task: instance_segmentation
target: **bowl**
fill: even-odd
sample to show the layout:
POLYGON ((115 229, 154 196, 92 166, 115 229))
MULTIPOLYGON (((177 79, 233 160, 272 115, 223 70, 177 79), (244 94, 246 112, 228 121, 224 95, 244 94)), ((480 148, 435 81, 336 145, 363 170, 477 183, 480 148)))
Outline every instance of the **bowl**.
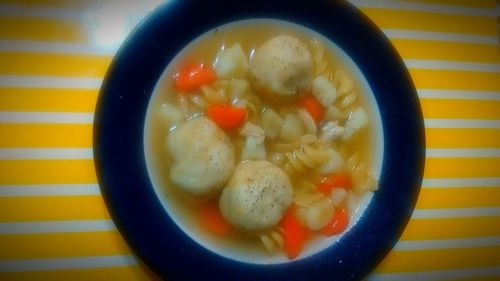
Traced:
POLYGON ((138 257, 161 277, 170 280, 225 280, 229 279, 248 280, 359 280, 371 272, 396 243, 408 221, 414 208, 422 179, 425 154, 425 140, 422 114, 414 86, 401 58, 380 30, 356 8, 344 1, 271 1, 257 0, 249 2, 225 1, 179 1, 171 0, 158 7, 133 31, 117 53, 104 80, 97 105, 94 128, 94 150, 96 170, 102 193, 115 224, 138 257), (329 40, 353 62, 365 79, 374 104, 378 109, 382 131, 379 187, 360 218, 338 241, 302 258, 285 262, 254 262, 225 255, 193 238, 178 225, 169 213, 157 192, 148 170, 144 146, 144 133, 148 105, 157 83, 166 67, 185 46, 207 31, 232 22, 255 19, 274 20, 312 30, 329 40))

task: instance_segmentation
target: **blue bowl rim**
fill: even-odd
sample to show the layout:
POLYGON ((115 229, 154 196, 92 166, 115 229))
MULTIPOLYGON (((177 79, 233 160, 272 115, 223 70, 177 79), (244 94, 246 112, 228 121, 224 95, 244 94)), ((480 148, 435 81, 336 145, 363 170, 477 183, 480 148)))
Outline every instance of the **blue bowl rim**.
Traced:
POLYGON ((96 171, 100 187, 109 211, 117 227, 136 254, 160 276, 169 279, 212 280, 217 278, 247 280, 319 280, 329 276, 331 280, 359 280, 373 270, 398 240, 412 213, 418 196, 422 179, 425 156, 425 134, 421 109, 414 85, 401 58, 381 31, 365 16, 346 1, 314 1, 256 0, 243 2, 218 0, 208 1, 186 1, 170 0, 157 8, 131 33, 114 58, 102 86, 97 104, 94 122, 94 151, 96 171), (358 223, 333 246, 307 258, 282 264, 267 265, 243 263, 220 256, 204 248, 187 236, 168 216, 154 191, 147 171, 143 145, 144 124, 148 103, 155 85, 165 67, 181 49, 201 34, 218 26, 234 21, 253 18, 269 18, 293 22, 314 30, 333 41, 349 55, 362 71, 373 91, 380 110, 384 131, 384 156, 379 190, 375 193, 369 206, 358 223))

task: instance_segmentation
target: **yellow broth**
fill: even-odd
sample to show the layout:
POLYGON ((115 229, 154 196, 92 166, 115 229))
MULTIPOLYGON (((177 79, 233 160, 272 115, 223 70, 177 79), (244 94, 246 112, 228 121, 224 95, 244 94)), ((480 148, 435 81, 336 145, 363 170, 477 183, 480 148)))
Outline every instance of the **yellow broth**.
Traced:
MULTIPOLYGON (((212 30, 199 38, 185 48, 168 66, 158 82, 149 105, 145 129, 145 150, 149 171, 154 185, 167 209, 191 236, 201 238, 209 243, 214 248, 223 248, 238 255, 253 257, 268 257, 258 237, 252 236, 236 230, 232 231, 230 235, 220 236, 207 231, 200 222, 200 207, 203 202, 209 200, 218 200, 220 193, 211 198, 195 198, 184 193, 170 182, 169 175, 169 156, 166 150, 166 140, 168 131, 159 113, 160 109, 163 103, 177 104, 178 93, 174 86, 174 76, 184 64, 202 62, 209 66, 213 63, 219 50, 224 46, 228 47, 238 42, 249 57, 254 49, 273 36, 285 34, 295 36, 308 45, 312 39, 317 39, 322 43, 325 49, 325 59, 331 69, 344 71, 354 82, 355 89, 358 93, 358 98, 350 108, 360 105, 367 113, 370 120, 369 125, 355 135, 346 143, 334 146, 342 155, 346 159, 354 153, 358 153, 360 162, 368 165, 369 169, 373 169, 375 161, 375 150, 378 128, 374 126, 372 121, 376 111, 365 97, 364 89, 360 85, 360 79, 349 65, 333 50, 329 48, 329 43, 306 30, 278 22, 262 21, 246 21, 242 23, 231 24, 212 30)), ((279 113, 293 111, 298 107, 296 103, 272 103, 258 96, 264 107, 269 107, 279 113)), ((233 140, 238 162, 238 157, 244 138, 236 133, 232 132, 226 134, 233 140)), ((322 177, 309 173, 304 175, 312 182, 317 183, 322 177)), ((274 140, 266 138, 266 148, 268 159, 272 152, 270 148, 274 140)), ((251 121, 258 125, 260 120, 254 116, 250 116, 251 121)), ((292 186, 297 185, 298 177, 291 177, 292 186)), ((278 252, 276 256, 285 256, 278 252)))

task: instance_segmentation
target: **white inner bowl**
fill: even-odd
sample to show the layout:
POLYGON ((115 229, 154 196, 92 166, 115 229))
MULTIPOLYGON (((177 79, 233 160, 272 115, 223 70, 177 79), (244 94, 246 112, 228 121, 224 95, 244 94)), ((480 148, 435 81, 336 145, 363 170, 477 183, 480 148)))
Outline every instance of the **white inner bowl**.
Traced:
MULTIPOLYGON (((274 264, 291 262, 282 252, 270 256, 260 249, 253 251, 244 251, 237 249, 233 246, 224 244, 222 240, 215 240, 202 234, 197 226, 184 220, 175 204, 160 181, 157 173, 161 172, 165 173, 169 171, 156 171, 151 156, 153 152, 149 146, 149 126, 145 126, 145 144, 144 148, 149 175, 156 193, 167 213, 180 228, 191 238, 201 246, 224 257, 243 262, 257 264, 274 264)), ((228 26, 243 25, 250 23, 260 23, 280 26, 280 25, 309 34, 311 38, 317 38, 326 45, 325 49, 334 52, 343 62, 350 72, 354 74, 353 80, 361 89, 360 93, 368 103, 367 113, 374 128, 375 135, 372 141, 374 156, 371 166, 377 178, 380 178, 384 149, 383 130, 380 112, 372 90, 360 69, 346 53, 332 41, 313 30, 297 24, 281 20, 267 19, 254 19, 237 21, 217 27, 223 29, 228 26)), ((353 227, 362 215, 374 194, 368 193, 361 201, 358 207, 351 217, 350 223, 346 231, 339 235, 328 237, 318 237, 308 242, 304 250, 294 261, 305 258, 317 253, 326 248, 331 246, 353 227)), ((198 41, 215 31, 211 29, 186 46, 169 64, 164 71, 159 81, 163 81, 168 74, 172 73, 172 69, 189 49, 196 48, 198 41)), ((149 104, 145 123, 148 124, 152 114, 152 102, 159 93, 157 83, 149 104)))

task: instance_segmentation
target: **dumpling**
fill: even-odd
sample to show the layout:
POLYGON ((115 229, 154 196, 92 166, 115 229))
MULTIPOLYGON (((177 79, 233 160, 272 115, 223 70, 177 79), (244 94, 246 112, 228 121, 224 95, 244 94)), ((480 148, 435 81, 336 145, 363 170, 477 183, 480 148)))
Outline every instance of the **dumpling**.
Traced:
POLYGON ((247 232, 254 233, 276 226, 293 201, 293 190, 289 179, 282 169, 264 160, 252 161, 248 160, 241 163, 235 168, 234 173, 228 184, 224 189, 220 198, 219 205, 223 216, 231 223, 240 229, 247 232))
POLYGON ((286 35, 281 35, 272 38, 261 45, 254 53, 252 58, 250 67, 253 83, 257 90, 276 100, 292 100, 302 92, 310 89, 312 83, 313 73, 313 64, 310 52, 305 44, 298 39, 294 37, 286 35))
POLYGON ((182 124, 176 129, 170 132, 167 139, 167 149, 172 161, 170 172, 171 181, 178 187, 187 192, 194 195, 203 196, 212 194, 223 188, 230 178, 235 166, 235 155, 234 148, 229 139, 221 129, 212 121, 205 117, 197 117, 182 124))

